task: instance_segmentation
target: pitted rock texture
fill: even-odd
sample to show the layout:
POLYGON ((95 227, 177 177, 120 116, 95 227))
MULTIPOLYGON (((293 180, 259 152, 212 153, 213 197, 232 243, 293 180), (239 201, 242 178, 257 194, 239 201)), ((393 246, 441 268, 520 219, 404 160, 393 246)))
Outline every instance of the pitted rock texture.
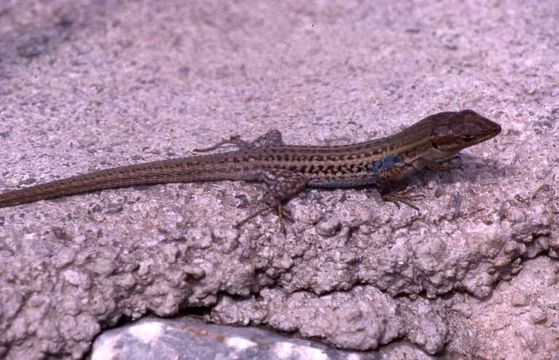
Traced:
POLYGON ((83 357, 102 330, 151 314, 164 317, 203 311, 207 320, 236 325, 261 325, 349 350, 382 351, 386 347, 411 346, 430 355, 471 358, 553 358, 557 353, 559 224, 559 107, 557 53, 559 5, 556 1, 447 2, 379 1, 370 4, 354 1, 260 3, 216 1, 119 2, 115 1, 23 1, 0 4, 0 192, 102 168, 191 155, 192 151, 238 133, 248 140, 277 127, 290 144, 344 144, 388 135, 434 112, 471 108, 503 125, 502 135, 469 149, 452 161, 456 169, 445 172, 426 171, 411 178, 409 186, 424 196, 419 211, 382 202, 376 191, 358 190, 308 191, 288 203, 296 220, 284 234, 278 230, 276 214, 264 214, 240 229, 233 228, 263 193, 266 186, 236 182, 167 185, 114 190, 0 209, 0 358, 83 357))

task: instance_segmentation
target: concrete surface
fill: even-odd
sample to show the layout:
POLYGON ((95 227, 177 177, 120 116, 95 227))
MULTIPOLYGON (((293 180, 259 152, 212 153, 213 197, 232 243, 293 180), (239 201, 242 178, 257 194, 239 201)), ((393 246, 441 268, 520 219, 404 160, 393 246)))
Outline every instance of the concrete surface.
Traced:
POLYGON ((559 144, 559 3, 555 1, 374 1, 196 2, 172 1, 3 1, 0 7, 0 191, 8 190, 105 167, 191 155, 191 149, 207 146, 236 133, 250 140, 272 128, 280 128, 286 142, 296 144, 344 144, 389 134, 434 112, 470 108, 502 124, 504 131, 495 139, 470 149, 457 161, 461 168, 447 173, 424 172, 410 182, 425 196, 420 212, 382 203, 376 193, 361 190, 309 191, 288 203, 296 220, 285 236, 277 230, 276 215, 267 213, 238 231, 232 228, 263 192, 264 186, 231 182, 169 185, 115 190, 0 209, 0 357, 32 359, 51 356, 82 358, 102 330, 151 314, 168 317, 203 309, 206 319, 223 324, 261 325, 349 350, 373 351, 402 343, 435 356, 490 359, 557 359, 559 348, 559 200, 558 196, 559 144))

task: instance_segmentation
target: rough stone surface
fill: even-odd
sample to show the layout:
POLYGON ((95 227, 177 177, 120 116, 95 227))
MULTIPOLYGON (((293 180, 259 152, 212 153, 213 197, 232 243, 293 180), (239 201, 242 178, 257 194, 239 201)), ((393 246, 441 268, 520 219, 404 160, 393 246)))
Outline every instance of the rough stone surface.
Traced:
POLYGON ((149 313, 165 317, 202 309, 208 320, 228 324, 265 326, 346 349, 370 351, 408 343, 429 354, 468 358, 556 359, 559 352, 558 326, 559 180, 559 4, 556 0, 532 1, 377 1, 187 2, 178 0, 130 2, 111 0, 64 0, 44 2, 24 0, 0 3, 0 190, 9 190, 110 166, 191 155, 191 149, 207 146, 236 133, 250 139, 276 127, 290 144, 342 144, 386 135, 437 111, 471 108, 502 124, 504 131, 497 138, 465 151, 453 172, 417 174, 410 182, 426 198, 418 204, 422 211, 382 203, 376 193, 362 190, 309 191, 288 203, 296 220, 284 235, 278 230, 275 214, 266 214, 237 231, 232 227, 261 195, 264 186, 234 182, 166 185, 115 190, 0 209, 0 358, 31 359, 52 356, 79 358, 86 354, 97 335, 124 319, 136 320, 149 313))

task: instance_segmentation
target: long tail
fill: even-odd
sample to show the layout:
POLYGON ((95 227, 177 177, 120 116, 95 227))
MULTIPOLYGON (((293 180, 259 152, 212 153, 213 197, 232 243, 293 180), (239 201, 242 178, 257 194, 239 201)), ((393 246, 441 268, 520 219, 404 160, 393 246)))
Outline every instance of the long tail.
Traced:
POLYGON ((182 182, 214 181, 221 180, 250 180, 251 175, 242 168, 241 163, 237 158, 239 153, 233 152, 231 153, 217 154, 151 162, 147 163, 112 168, 75 176, 60 180, 54 181, 0 194, 0 207, 4 207, 84 193, 107 189, 143 185, 182 182))

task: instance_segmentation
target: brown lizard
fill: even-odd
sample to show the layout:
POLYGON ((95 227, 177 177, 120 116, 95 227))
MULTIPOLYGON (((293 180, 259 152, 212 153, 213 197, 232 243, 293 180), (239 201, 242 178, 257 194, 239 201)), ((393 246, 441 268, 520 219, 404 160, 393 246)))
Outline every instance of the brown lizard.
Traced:
MULTIPOLYGON (((290 215, 280 204, 308 187, 325 188, 341 188, 373 185, 381 187, 400 181, 414 172, 426 167, 436 168, 438 164, 452 157, 461 150, 494 137, 501 132, 501 126, 469 109, 457 112, 443 112, 432 115, 393 135, 369 141, 339 146, 300 146, 283 144, 280 131, 273 130, 251 142, 245 142, 236 136, 205 149, 194 150, 200 152, 212 151, 226 144, 236 145, 239 149, 234 151, 143 163, 96 171, 0 194, 0 207, 10 206, 105 189, 151 184, 229 180, 257 181, 266 183, 269 188, 262 198, 260 206, 238 225, 268 209, 278 209, 279 215, 290 215)), ((388 193, 387 200, 407 201, 402 197, 392 196, 388 193)))

